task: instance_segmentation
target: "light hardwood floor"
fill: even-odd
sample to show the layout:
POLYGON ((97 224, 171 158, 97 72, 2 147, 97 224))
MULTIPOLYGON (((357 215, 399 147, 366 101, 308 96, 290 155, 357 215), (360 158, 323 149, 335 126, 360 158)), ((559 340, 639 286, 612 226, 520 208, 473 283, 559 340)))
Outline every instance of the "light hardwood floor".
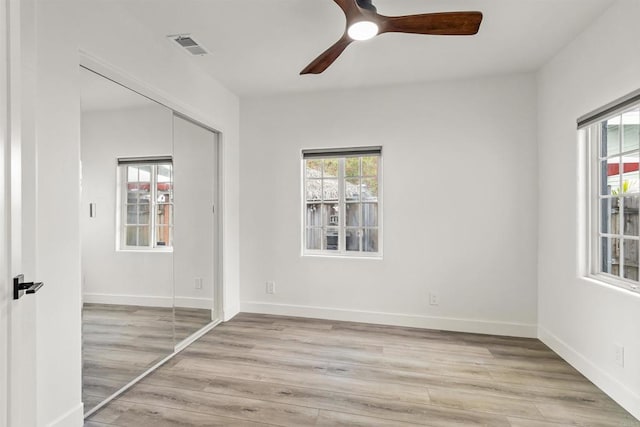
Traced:
POLYGON ((215 328, 87 421, 85 427, 244 426, 270 425, 293 426, 468 426, 556 427, 569 425, 592 426, 640 426, 639 422, 538 340, 435 331, 430 330, 239 313, 233 320, 215 328))

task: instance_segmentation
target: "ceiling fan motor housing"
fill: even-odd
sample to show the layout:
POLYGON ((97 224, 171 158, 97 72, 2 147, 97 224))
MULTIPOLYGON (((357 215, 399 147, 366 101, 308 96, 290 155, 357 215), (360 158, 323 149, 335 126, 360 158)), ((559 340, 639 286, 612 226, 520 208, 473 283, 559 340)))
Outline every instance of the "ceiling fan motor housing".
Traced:
POLYGON ((377 11, 376 7, 372 4, 371 0, 356 0, 357 3, 360 8, 368 10, 375 12, 377 12, 377 11))

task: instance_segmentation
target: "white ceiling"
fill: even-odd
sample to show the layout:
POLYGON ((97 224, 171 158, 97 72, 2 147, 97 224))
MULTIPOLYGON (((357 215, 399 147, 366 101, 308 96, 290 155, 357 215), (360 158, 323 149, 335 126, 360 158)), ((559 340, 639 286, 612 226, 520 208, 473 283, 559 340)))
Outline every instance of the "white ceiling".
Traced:
POLYGON ((484 18, 478 35, 467 37, 428 36, 401 34, 385 34, 366 42, 353 43, 322 75, 298 75, 304 67, 339 38, 344 30, 344 17, 339 7, 331 0, 154 0, 128 0, 120 5, 160 40, 171 34, 191 33, 211 54, 201 57, 185 56, 185 60, 196 62, 230 89, 241 96, 429 81, 537 70, 611 4, 610 0, 373 0, 380 14, 397 15, 448 11, 475 10, 483 12, 484 18))

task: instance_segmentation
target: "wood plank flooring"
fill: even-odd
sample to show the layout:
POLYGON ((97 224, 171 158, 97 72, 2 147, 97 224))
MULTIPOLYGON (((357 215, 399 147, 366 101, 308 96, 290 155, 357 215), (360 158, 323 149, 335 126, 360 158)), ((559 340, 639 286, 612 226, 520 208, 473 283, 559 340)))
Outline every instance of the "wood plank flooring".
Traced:
POLYGON ((538 340, 458 333, 408 328, 241 313, 230 321, 215 328, 113 402, 86 421, 85 427, 244 426, 274 425, 285 426, 467 426, 556 427, 573 425, 614 427, 640 426, 639 422, 538 340))
POLYGON ((211 310, 206 310, 183 308, 174 308, 132 306, 128 305, 84 304, 83 309, 83 400, 86 413, 128 383, 174 351, 174 344, 181 341, 207 324, 211 321, 211 310))

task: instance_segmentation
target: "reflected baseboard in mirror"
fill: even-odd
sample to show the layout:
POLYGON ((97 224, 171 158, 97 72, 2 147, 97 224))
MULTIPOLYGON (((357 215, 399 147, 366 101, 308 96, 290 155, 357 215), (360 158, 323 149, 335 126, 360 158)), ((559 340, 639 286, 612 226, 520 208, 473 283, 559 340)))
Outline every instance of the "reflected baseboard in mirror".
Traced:
POLYGON ((172 352, 174 347, 173 332, 173 309, 161 307, 146 307, 122 305, 92 304, 84 304, 82 313, 83 321, 83 400, 86 413, 90 410, 156 364, 172 352))

